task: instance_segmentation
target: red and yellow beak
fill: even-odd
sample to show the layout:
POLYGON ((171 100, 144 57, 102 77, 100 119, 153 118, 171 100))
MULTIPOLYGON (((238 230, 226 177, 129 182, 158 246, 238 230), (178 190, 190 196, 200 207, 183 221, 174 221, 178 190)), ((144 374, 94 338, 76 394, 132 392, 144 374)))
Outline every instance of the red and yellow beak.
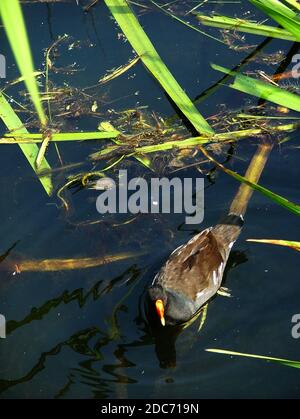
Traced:
POLYGON ((164 309, 164 305, 162 300, 159 299, 155 301, 156 311, 160 319, 162 326, 165 326, 164 309))

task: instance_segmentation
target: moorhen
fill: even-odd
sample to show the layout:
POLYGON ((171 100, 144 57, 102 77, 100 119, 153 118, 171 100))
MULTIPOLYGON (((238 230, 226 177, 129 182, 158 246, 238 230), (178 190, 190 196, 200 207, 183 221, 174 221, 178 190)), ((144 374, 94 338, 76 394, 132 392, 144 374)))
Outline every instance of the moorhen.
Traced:
MULTIPOLYGON (((217 225, 206 229, 196 235, 186 243, 175 249, 154 279, 152 284, 148 289, 148 297, 159 318, 162 325, 176 325, 190 320, 209 299, 215 295, 221 286, 224 270, 232 247, 240 234, 244 221, 243 217, 252 194, 252 188, 245 184, 241 184, 237 194, 233 200, 228 213, 217 225)), ((248 167, 245 177, 252 182, 257 183, 259 179, 272 147, 271 145, 266 143, 259 146, 248 167)))

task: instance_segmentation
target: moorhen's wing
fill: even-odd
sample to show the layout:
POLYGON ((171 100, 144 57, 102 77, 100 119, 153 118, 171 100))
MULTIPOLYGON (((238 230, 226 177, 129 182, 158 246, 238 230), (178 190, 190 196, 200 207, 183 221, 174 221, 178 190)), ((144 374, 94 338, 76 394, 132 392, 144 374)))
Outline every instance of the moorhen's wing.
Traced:
POLYGON ((199 307, 205 303, 210 297, 214 295, 220 286, 227 258, 222 247, 213 233, 212 227, 203 231, 194 237, 186 244, 181 246, 174 251, 155 279, 155 282, 167 289, 177 292, 193 301, 199 307))

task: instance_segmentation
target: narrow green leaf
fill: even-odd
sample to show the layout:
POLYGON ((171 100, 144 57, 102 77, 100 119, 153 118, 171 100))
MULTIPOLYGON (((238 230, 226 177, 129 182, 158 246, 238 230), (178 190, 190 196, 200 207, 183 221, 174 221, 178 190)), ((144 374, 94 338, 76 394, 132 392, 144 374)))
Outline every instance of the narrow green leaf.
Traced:
POLYGON ((295 9, 299 11, 300 11, 300 4, 295 0, 285 0, 286 4, 287 3, 295 9))
MULTIPOLYGON (((0 117, 9 130, 14 132, 17 135, 25 134, 29 134, 27 130, 23 125, 21 121, 3 95, 0 92, 0 117)), ((39 177, 39 179, 48 195, 50 196, 52 192, 52 184, 50 175, 43 176, 39 176, 35 163, 38 155, 39 149, 36 144, 19 144, 20 148, 27 159, 29 163, 35 172, 39 177)), ((48 172, 52 169, 45 158, 44 158, 41 165, 40 169, 48 172)))
MULTIPOLYGON (((81 141, 103 139, 114 139, 121 135, 119 131, 114 130, 109 132, 87 132, 53 133, 51 137, 51 141, 55 142, 66 141, 81 141)), ((16 132, 8 133, 4 135, 5 138, 10 139, 9 143, 22 142, 34 143, 38 143, 43 141, 43 134, 33 134, 26 132, 22 133, 16 132)), ((1 139, 0 144, 6 144, 5 139, 1 139)))
POLYGON ((47 119, 42 106, 36 81, 32 57, 24 20, 19 0, 0 0, 0 15, 11 47, 18 66, 27 88, 29 92, 39 118, 42 125, 46 125, 47 119))
POLYGON ((197 14, 197 19, 203 24, 208 26, 247 33, 255 35, 259 35, 263 36, 276 38, 284 40, 293 41, 297 40, 294 35, 293 35, 287 30, 267 25, 263 25, 258 23, 238 18, 232 18, 224 16, 211 16, 211 17, 200 14, 197 14))
POLYGON ((281 2, 277 0, 250 0, 250 2, 260 9, 292 34, 294 35, 297 41, 300 41, 300 23, 299 14, 281 2))
POLYGON ((248 242, 254 242, 258 243, 271 244, 281 246, 285 246, 291 248, 295 250, 300 251, 300 242, 294 241, 281 240, 267 239, 247 239, 248 242))
POLYGON ((230 170, 231 169, 226 169, 226 173, 230 175, 239 181, 246 184, 255 190, 261 193, 276 203, 292 212, 293 213, 299 216, 300 214, 300 206, 279 195, 264 187, 249 181, 245 178, 237 173, 230 170))
POLYGON ((263 10, 272 10, 277 13, 289 18, 290 19, 299 20, 299 16, 297 16, 297 12, 295 11, 290 7, 283 2, 279 0, 250 0, 250 2, 263 10))
POLYGON ((281 88, 265 82, 258 80, 252 78, 238 73, 217 65, 211 64, 212 68, 218 71, 228 74, 235 77, 233 83, 228 86, 237 90, 269 101, 296 111, 300 112, 300 96, 287 91, 281 88))
POLYGON ((249 120, 253 119, 260 120, 296 120, 300 119, 300 117, 297 117, 293 115, 287 116, 277 116, 261 115, 247 114, 241 113, 236 115, 237 118, 249 119, 249 120))
POLYGON ((125 35, 132 46, 141 59, 144 64, 157 80, 163 88, 199 133, 213 133, 212 129, 177 82, 162 60, 134 14, 128 4, 126 0, 104 0, 125 35))
POLYGON ((265 360, 273 362, 282 364, 283 365, 295 368, 300 368, 300 361, 295 361, 286 359, 270 357, 269 356, 265 356, 250 354, 231 351, 227 350, 217 349, 206 349, 207 352, 222 354, 226 354, 227 355, 244 357, 258 359, 265 360))
POLYGON ((201 144, 198 147, 206 157, 216 165, 220 169, 240 182, 246 184, 255 190, 259 192, 281 206, 287 209, 291 212, 299 216, 300 214, 300 205, 296 204, 277 194, 271 191, 270 190, 250 181, 241 175, 227 168, 220 163, 211 156, 201 144))

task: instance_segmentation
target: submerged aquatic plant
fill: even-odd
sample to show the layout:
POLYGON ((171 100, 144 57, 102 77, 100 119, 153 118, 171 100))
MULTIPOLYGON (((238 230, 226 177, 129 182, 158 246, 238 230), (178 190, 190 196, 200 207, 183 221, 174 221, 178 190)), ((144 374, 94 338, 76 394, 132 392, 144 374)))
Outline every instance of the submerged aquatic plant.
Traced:
POLYGON ((15 270, 15 272, 19 274, 23 272, 52 272, 66 270, 72 270, 85 269, 97 267, 108 264, 114 262, 136 257, 138 255, 135 253, 120 253, 120 254, 100 256, 98 257, 72 258, 64 259, 63 258, 43 259, 39 260, 35 259, 31 260, 24 260, 17 262, 12 265, 15 270))

